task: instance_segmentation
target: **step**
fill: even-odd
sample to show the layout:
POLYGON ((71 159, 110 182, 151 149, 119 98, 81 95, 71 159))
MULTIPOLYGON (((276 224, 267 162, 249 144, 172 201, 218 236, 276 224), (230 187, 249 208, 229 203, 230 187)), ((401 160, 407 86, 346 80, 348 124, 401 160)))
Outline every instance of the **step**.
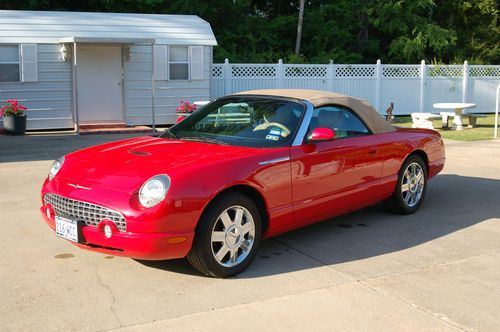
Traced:
POLYGON ((111 134, 134 133, 152 133, 152 128, 147 126, 134 126, 130 127, 116 127, 100 128, 80 129, 80 134, 82 135, 95 134, 111 134))
POLYGON ((80 123, 79 127, 80 127, 81 131, 83 129, 91 129, 112 128, 126 128, 127 126, 125 122, 123 121, 103 121, 101 122, 88 122, 80 123))

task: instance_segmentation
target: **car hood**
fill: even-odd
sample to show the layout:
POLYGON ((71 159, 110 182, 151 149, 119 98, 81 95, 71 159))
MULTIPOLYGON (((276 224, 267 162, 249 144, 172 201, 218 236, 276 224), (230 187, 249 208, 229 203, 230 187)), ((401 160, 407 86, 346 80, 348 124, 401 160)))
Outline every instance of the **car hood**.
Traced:
POLYGON ((180 170, 194 170, 201 165, 259 154, 263 149, 230 146, 198 142, 149 137, 141 137, 132 139, 100 145, 78 151, 65 156, 64 164, 57 176, 61 179, 74 182, 81 186, 90 186, 97 185, 128 192, 135 192, 146 180, 155 175, 165 173, 170 175, 180 170))

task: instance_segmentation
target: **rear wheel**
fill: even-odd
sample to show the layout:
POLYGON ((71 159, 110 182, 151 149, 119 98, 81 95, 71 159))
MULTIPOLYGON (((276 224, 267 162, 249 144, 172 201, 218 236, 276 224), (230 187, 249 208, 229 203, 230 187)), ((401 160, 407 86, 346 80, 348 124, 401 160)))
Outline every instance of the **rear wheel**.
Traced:
POLYGON ((387 203, 388 208, 393 212, 401 214, 411 214, 417 211, 422 204, 425 196, 427 185, 427 171, 426 166, 422 158, 416 155, 410 155, 405 161, 402 166, 398 175, 398 179, 395 191, 387 203))
POLYGON ((226 277, 240 273, 249 265, 255 255, 260 243, 261 231, 261 224, 260 215, 254 202, 245 195, 238 193, 227 193, 217 199, 209 206, 201 218, 198 224, 192 248, 187 257, 192 266, 203 274, 216 277, 226 277))

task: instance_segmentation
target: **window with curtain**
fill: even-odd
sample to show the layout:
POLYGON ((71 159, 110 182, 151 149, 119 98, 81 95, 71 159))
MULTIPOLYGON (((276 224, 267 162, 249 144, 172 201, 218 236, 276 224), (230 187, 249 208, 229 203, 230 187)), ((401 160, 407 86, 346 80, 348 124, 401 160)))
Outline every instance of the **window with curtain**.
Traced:
POLYGON ((0 82, 20 82, 20 68, 19 49, 18 45, 0 45, 0 82))

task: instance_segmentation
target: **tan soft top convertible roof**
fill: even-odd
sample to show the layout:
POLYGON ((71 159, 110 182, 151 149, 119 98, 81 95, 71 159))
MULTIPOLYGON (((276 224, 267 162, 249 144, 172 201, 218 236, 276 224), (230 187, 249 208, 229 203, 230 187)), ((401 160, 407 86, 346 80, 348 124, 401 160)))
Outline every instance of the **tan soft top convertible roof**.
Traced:
POLYGON ((340 94, 318 90, 296 89, 269 89, 265 90, 255 90, 236 93, 235 95, 255 95, 283 97, 309 101, 316 107, 327 105, 338 105, 345 106, 353 110, 358 115, 374 134, 394 131, 397 130, 387 122, 382 117, 367 101, 340 94))

